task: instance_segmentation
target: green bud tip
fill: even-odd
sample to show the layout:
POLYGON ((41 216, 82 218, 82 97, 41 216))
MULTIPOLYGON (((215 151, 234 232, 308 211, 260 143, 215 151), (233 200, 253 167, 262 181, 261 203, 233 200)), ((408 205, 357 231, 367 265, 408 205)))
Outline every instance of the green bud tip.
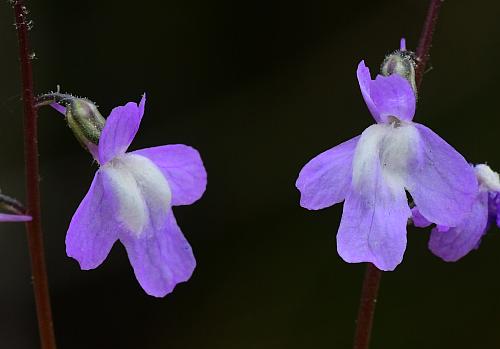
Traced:
POLYGON ((401 39, 400 49, 395 51, 391 54, 387 55, 382 64, 380 70, 382 76, 388 76, 393 74, 397 74, 406 79, 410 84, 416 96, 417 96, 417 91, 415 79, 416 56, 415 56, 414 52, 406 50, 406 46, 405 39, 401 39))

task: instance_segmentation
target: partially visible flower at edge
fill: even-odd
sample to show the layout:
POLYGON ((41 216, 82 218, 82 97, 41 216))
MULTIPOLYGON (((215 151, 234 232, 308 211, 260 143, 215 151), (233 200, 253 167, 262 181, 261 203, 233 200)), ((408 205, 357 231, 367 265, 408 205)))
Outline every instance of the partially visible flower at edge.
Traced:
POLYGON ((17 200, 13 198, 2 193, 0 193, 0 208, 4 211, 11 213, 0 213, 0 222, 25 222, 33 220, 31 216, 25 214, 26 210, 24 206, 17 200))
POLYGON ((32 217, 27 215, 16 214, 12 214, 0 213, 0 222, 22 222, 31 221, 32 219, 32 217))
MULTIPOLYGON (((191 248, 177 224, 171 206, 192 204, 200 198, 205 191, 207 179, 206 172, 199 154, 194 148, 181 144, 167 145, 126 152, 137 132, 144 112, 145 94, 139 104, 131 102, 113 109, 106 121, 96 148, 89 149, 100 165, 89 190, 72 218, 66 237, 66 249, 68 256, 75 258, 84 270, 93 269, 100 265, 107 256, 116 240, 120 240, 125 247, 136 277, 142 287, 149 295, 161 297, 171 292, 177 284, 188 280, 192 274, 196 264, 191 248)), ((67 110, 62 106, 54 104, 52 106, 62 114, 67 110)))
MULTIPOLYGON (((494 172, 487 164, 477 164, 474 169, 479 185, 472 207, 468 215, 457 225, 453 227, 437 225, 432 229, 429 241, 429 247, 432 252, 444 260, 450 262, 456 261, 463 257, 471 251, 478 248, 482 238, 492 224, 500 225, 500 182, 498 173, 494 172)), ((419 213, 418 205, 412 209, 413 224, 418 227, 426 227, 433 224, 419 213)))
POLYGON ((477 182, 472 170, 462 155, 426 126, 412 122, 416 106, 416 93, 409 82, 399 75, 377 76, 374 81, 363 60, 358 65, 357 76, 364 100, 377 123, 367 128, 362 134, 320 154, 307 163, 300 172, 296 185, 301 193, 300 206, 313 210, 325 208, 345 200, 342 217, 337 236, 337 251, 347 263, 371 262, 382 270, 393 270, 402 260, 406 245, 406 226, 411 213, 404 190, 408 190, 423 216, 427 219, 442 225, 454 226, 458 224, 469 211, 477 191, 477 182))

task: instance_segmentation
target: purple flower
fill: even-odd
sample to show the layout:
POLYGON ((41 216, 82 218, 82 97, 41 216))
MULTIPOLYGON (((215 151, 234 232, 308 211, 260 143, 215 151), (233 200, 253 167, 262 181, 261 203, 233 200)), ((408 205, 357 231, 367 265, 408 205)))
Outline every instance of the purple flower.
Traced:
MULTIPOLYGON (((453 227, 438 225, 432 229, 431 236, 429 242, 429 247, 432 252, 446 261, 456 261, 478 247, 482 237, 487 231, 492 222, 500 226, 500 182, 498 173, 491 170, 490 167, 484 164, 480 164, 475 166, 474 170, 479 184, 471 210, 465 218, 457 225, 453 227)), ((425 227, 431 225, 432 222, 422 218, 417 204, 417 206, 412 210, 414 225, 418 227, 425 227)))
POLYGON ((0 213, 0 222, 23 222, 30 221, 32 220, 32 216, 14 214, 10 214, 0 213))
POLYGON ((362 60, 358 65, 357 76, 364 100, 377 123, 367 128, 362 134, 320 154, 307 163, 300 172, 296 185, 301 193, 300 206, 313 210, 325 208, 345 200, 342 217, 337 236, 337 251, 347 263, 371 262, 382 270, 393 270, 402 260, 406 245, 406 228, 408 219, 411 215, 405 190, 409 192, 423 217, 440 225, 456 226, 469 211, 477 191, 477 182, 472 170, 463 157, 452 147, 426 126, 412 122, 416 105, 415 93, 408 81, 399 75, 377 76, 374 81, 362 60))
MULTIPOLYGON (((116 240, 120 240, 125 247, 136 277, 143 289, 150 295, 161 297, 171 292, 177 283, 188 281, 196 264, 191 248, 177 224, 171 206, 192 204, 202 196, 206 187, 206 172, 199 154, 195 149, 181 144, 160 146, 126 153, 138 129, 144 112, 145 95, 138 104, 130 102, 123 106, 114 108, 105 123, 96 148, 92 153, 100 165, 87 194, 79 206, 71 221, 66 238, 66 249, 68 256, 75 258, 83 270, 94 269, 104 261, 116 240)), ((65 112, 64 108, 59 108, 59 112, 65 112)))

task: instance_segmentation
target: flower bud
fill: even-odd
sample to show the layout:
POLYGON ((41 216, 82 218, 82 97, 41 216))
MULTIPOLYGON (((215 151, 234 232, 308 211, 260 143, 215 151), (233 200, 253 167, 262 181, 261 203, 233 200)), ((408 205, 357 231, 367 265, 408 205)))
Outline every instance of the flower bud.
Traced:
POLYGON ((415 55, 413 52, 404 50, 397 50, 392 53, 386 56, 381 66, 380 72, 384 76, 388 76, 393 74, 397 74, 408 80, 410 84, 416 95, 417 95, 417 92, 415 80, 415 68, 416 64, 415 59, 415 55))
POLYGON ((98 144, 101 133, 105 123, 105 120, 99 112, 95 104, 89 100, 81 98, 71 98, 66 105, 66 119, 69 126, 80 143, 85 147, 90 150, 89 146, 96 145, 98 144))
POLYGON ((85 148, 96 158, 97 154, 97 147, 101 133, 105 123, 105 120, 99 112, 95 104, 90 100, 73 96, 69 94, 59 93, 59 86, 57 91, 41 95, 37 97, 37 107, 46 105, 50 105, 63 114, 64 114, 67 122, 80 144, 85 148))

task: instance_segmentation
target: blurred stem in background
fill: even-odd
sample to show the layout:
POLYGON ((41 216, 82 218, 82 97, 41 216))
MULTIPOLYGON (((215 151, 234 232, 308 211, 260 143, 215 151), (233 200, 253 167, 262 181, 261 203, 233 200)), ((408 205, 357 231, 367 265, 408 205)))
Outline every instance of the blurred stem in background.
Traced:
POLYGON ((23 0, 11 1, 14 11, 16 28, 18 37, 22 87, 22 98, 24 106, 24 138, 27 203, 27 214, 32 215, 32 221, 26 223, 28 244, 31 260, 32 277, 36 306, 41 345, 41 349, 55 349, 56 345, 52 319, 44 250, 43 238, 41 225, 39 181, 38 146, 37 133, 37 116, 33 88, 33 80, 31 62, 31 54, 28 39, 28 32, 31 28, 31 23, 27 17, 28 12, 23 0))
MULTIPOLYGON (((367 263, 362 289, 360 301, 353 348, 356 349, 367 349, 369 348, 376 302, 377 300, 382 272, 371 263, 367 263)), ((417 90, 420 88, 428 59, 433 36, 437 22, 440 9, 444 0, 431 0, 429 6, 427 14, 422 30, 416 52, 417 62, 415 73, 417 90)))

